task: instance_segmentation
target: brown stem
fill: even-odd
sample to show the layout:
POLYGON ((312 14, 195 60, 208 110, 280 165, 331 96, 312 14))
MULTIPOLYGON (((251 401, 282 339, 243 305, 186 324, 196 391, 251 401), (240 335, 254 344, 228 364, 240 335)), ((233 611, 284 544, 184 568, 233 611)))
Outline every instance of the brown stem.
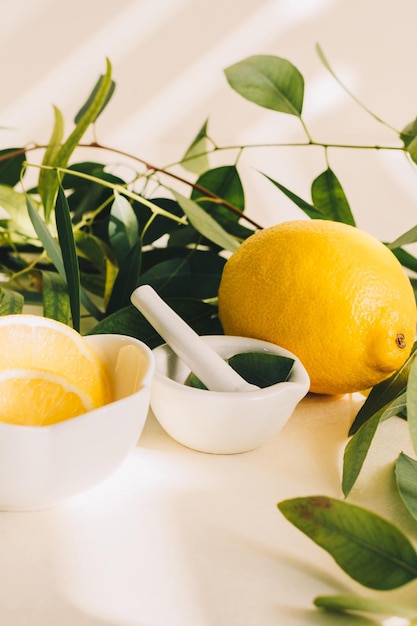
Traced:
MULTIPOLYGON (((106 146, 95 141, 87 144, 78 143, 78 147, 89 148, 95 148, 115 153, 136 161, 144 165, 147 169, 155 172, 159 172, 177 181, 192 187, 204 195, 210 198, 216 199, 218 203, 237 215, 249 223, 256 228, 260 230, 264 228, 251 218, 246 215, 239 209, 231 203, 226 200, 221 198, 211 191, 196 183, 193 183, 186 179, 174 173, 154 165, 143 159, 120 149, 106 146)), ((6 154, 0 155, 0 161, 5 160, 24 154, 29 151, 40 149, 44 149, 48 146, 37 144, 33 144, 32 146, 14 151, 6 154)))
POLYGON ((204 195, 208 197, 216 199, 218 203, 245 220, 256 228, 261 230, 263 227, 246 215, 235 206, 224 199, 220 198, 213 192, 196 183, 193 183, 186 179, 174 173, 154 165, 143 159, 119 149, 105 146, 97 142, 93 142, 89 144, 79 144, 79 147, 90 147, 97 148, 113 152, 134 160, 144 165, 149 170, 161 173, 168 176, 177 181, 192 187, 204 195))

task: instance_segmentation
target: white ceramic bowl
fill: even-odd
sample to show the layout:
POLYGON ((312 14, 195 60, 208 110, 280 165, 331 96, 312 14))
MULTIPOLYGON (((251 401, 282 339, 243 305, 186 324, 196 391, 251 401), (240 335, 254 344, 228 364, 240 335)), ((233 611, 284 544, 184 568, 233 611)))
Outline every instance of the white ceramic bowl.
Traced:
POLYGON ((191 370, 173 352, 169 346, 165 344, 154 349, 155 363, 155 372, 151 393, 151 407, 155 416, 161 425, 170 436, 183 445, 202 452, 222 454, 243 452, 260 446, 283 428, 300 400, 307 394, 310 383, 308 375, 304 367, 295 355, 271 343, 254 339, 230 336, 215 335, 202 338, 225 359, 238 353, 249 352, 267 352, 290 357, 295 360, 290 379, 286 382, 278 383, 259 390, 240 392, 214 392, 187 386, 183 384, 191 370))
POLYGON ((152 351, 143 343, 131 337, 120 335, 103 334, 86 337, 87 341, 102 361, 106 363, 109 371, 115 399, 112 403, 72 419, 45 427, 36 427, 12 425, 0 422, 0 510, 34 510, 54 506, 98 484, 117 469, 136 445, 148 415, 151 383, 154 371, 154 359, 152 351))

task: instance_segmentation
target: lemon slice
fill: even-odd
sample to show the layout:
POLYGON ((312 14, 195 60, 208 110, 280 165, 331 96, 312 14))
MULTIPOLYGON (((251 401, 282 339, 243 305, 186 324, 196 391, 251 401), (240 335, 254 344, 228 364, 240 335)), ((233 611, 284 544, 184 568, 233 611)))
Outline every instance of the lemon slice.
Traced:
POLYGON ((95 353, 80 334, 65 324, 41 316, 20 314, 0 317, 0 420, 14 423, 30 425, 45 425, 68 419, 112 401, 108 375, 95 353))

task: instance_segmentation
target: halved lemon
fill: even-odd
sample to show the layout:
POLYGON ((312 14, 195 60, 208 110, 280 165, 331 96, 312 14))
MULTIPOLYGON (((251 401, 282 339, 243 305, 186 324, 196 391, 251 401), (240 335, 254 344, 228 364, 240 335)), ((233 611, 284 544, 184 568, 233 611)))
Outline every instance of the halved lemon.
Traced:
POLYGON ((111 391, 107 373, 96 355, 81 335, 69 326, 51 319, 35 315, 18 314, 0 317, 0 420, 17 424, 34 425, 45 425, 65 420, 106 404, 111 401, 111 391))

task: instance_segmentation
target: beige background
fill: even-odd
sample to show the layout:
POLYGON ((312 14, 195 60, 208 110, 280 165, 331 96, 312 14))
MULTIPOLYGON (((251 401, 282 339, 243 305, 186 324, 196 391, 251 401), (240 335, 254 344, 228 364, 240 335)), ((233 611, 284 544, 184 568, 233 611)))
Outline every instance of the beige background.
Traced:
MULTIPOLYGON (((67 132, 71 131, 71 120, 110 58, 118 90, 96 128, 101 142, 123 149, 162 166, 179 158, 204 121, 209 117, 211 133, 219 145, 305 140, 297 119, 263 110, 243 100, 228 87, 222 71, 225 67, 252 54, 272 54, 287 58, 297 66, 306 79, 304 117, 314 138, 319 141, 399 145, 395 135, 362 111, 331 78, 316 55, 315 44, 319 42, 338 75, 368 108, 399 130, 417 115, 417 84, 415 77, 417 3, 413 0, 191 0, 74 0, 65 3, 54 0, 0 0, 0 127, 0 148, 35 141, 43 144, 48 139, 52 123, 52 103, 58 106, 66 116, 67 132)), ((401 153, 335 150, 329 152, 330 164, 341 181, 359 225, 385 240, 391 240, 416 223, 417 176, 401 153)), ((299 215, 292 205, 256 172, 259 168, 309 201, 311 180, 326 168, 324 154, 318 148, 247 150, 241 165, 247 193, 248 213, 265 225, 299 215)), ((111 155, 95 154, 94 159, 111 159, 111 155)), ((77 160, 87 155, 78 153, 77 160)))

